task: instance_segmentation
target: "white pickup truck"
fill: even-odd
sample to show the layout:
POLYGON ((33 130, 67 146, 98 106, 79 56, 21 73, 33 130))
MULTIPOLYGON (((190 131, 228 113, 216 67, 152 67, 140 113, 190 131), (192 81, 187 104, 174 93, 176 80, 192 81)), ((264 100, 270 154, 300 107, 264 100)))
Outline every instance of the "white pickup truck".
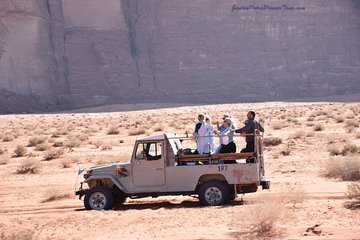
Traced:
POLYGON ((193 154, 189 151, 183 151, 181 139, 172 134, 162 134, 137 140, 135 144, 130 163, 119 163, 93 167, 86 170, 81 186, 75 193, 80 199, 85 195, 84 202, 85 208, 89 210, 97 210, 110 209, 125 202, 126 198, 155 197, 167 195, 198 195, 201 205, 223 205, 236 198, 237 194, 256 192, 259 185, 264 189, 269 189, 270 181, 265 181, 262 145, 262 135, 255 135, 255 152, 245 153, 199 154, 193 154), (89 188, 83 188, 83 183, 87 184, 89 188))

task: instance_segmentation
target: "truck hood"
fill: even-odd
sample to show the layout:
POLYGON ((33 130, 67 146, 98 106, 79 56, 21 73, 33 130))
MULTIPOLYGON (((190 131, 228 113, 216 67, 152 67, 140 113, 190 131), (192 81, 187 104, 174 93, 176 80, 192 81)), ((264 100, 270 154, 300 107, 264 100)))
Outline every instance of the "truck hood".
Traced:
POLYGON ((91 167, 88 170, 87 168, 87 173, 90 175, 95 173, 100 174, 98 173, 105 174, 114 174, 114 172, 116 172, 119 166, 120 167, 125 169, 128 171, 130 171, 130 163, 111 163, 113 164, 109 164, 97 166, 91 167))

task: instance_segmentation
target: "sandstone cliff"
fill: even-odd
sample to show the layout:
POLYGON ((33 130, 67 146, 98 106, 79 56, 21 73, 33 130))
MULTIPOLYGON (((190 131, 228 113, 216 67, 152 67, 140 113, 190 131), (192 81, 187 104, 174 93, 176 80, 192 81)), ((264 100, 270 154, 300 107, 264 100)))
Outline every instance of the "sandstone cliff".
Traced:
POLYGON ((298 1, 280 0, 260 1, 210 0, 0 0, 0 112, 48 110, 56 108, 78 107, 112 103, 151 102, 229 102, 291 99, 344 94, 360 93, 360 0, 302 0, 298 1))

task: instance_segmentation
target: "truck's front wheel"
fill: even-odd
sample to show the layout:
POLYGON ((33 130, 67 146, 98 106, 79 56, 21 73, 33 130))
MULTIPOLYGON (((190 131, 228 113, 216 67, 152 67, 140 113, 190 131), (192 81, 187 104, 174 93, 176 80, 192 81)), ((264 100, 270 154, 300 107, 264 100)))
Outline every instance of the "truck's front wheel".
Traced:
POLYGON ((215 180, 211 180, 206 182, 202 184, 199 190, 199 196, 200 204, 204 206, 214 206, 223 205, 229 202, 230 196, 230 192, 227 183, 222 181, 215 180))
POLYGON ((109 188, 101 187, 94 187, 89 190, 86 194, 84 200, 84 204, 86 209, 89 210, 107 210, 113 208, 114 202, 114 198, 110 189, 109 188))

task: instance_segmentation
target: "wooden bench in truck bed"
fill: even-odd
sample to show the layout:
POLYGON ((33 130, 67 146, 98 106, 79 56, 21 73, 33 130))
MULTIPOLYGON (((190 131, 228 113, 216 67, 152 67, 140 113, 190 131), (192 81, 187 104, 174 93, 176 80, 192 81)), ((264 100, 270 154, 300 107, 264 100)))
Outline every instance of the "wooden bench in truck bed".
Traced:
POLYGON ((244 152, 242 153, 229 153, 209 154, 197 154, 181 155, 177 156, 179 162, 185 162, 204 161, 210 161, 208 160, 215 161, 219 160, 228 161, 233 161, 239 159, 244 159, 248 158, 255 157, 255 153, 253 152, 244 152))

